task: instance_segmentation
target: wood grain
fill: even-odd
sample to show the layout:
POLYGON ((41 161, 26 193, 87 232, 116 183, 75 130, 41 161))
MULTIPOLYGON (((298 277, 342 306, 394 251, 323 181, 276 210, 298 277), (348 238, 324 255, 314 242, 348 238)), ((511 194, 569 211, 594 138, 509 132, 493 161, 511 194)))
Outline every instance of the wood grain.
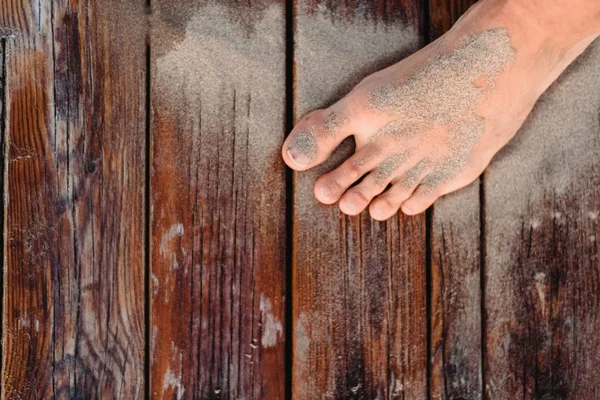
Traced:
MULTIPOLYGON (((352 151, 352 143, 346 142, 328 162, 308 172, 295 173, 294 183, 293 266, 293 398, 301 399, 326 398, 425 398, 427 394, 427 360, 425 234, 425 218, 397 216, 386 223, 375 222, 365 213, 357 217, 346 217, 334 206, 319 205, 313 196, 314 181, 321 174, 333 168, 352 151)), ((314 109, 329 105, 347 92, 365 76, 408 55, 422 44, 418 2, 396 1, 355 1, 350 4, 339 2, 298 0, 294 9, 295 119, 314 109), (390 11, 402 8, 404 14, 390 11)))
POLYGON ((280 152, 284 136, 285 97, 285 8, 283 2, 263 1, 244 2, 228 1, 154 1, 151 43, 152 168, 151 185, 152 212, 151 351, 151 395, 160 398, 280 399, 284 397, 285 370, 284 361, 285 258, 285 172, 280 152))
POLYGON ((460 17, 463 14, 467 11, 470 6, 477 2, 477 0, 428 0, 429 6, 429 34, 431 40, 435 40, 449 30, 460 17))
POLYGON ((10 41, 7 63, 8 179, 6 266, 4 272, 2 380, 2 398, 141 398, 144 381, 143 361, 144 347, 143 276, 145 99, 144 90, 145 62, 144 32, 131 28, 144 23, 145 5, 142 1, 123 3, 116 0, 98 1, 4 1, 0 13, 2 31, 17 33, 10 41))
MULTIPOLYGON (((481 399, 483 394, 482 384, 481 317, 481 245, 480 197, 480 183, 478 179, 468 187, 437 200, 432 209, 430 232, 431 264, 431 395, 433 399, 481 399)), ((429 0, 429 32, 431 40, 435 40, 449 29, 474 1, 454 0, 429 0)))
POLYGON ((489 167, 485 175, 485 252, 485 327, 485 391, 489 399, 540 398, 591 399, 600 397, 600 382, 598 378, 598 363, 600 359, 600 296, 599 220, 600 202, 600 127, 600 42, 596 41, 541 98, 522 129, 489 167))
POLYGON ((467 187, 436 201, 432 214, 431 237, 432 264, 431 283, 432 290, 431 327, 431 357, 432 369, 431 382, 432 398, 456 399, 478 399, 482 398, 481 318, 480 221, 479 180, 467 187))

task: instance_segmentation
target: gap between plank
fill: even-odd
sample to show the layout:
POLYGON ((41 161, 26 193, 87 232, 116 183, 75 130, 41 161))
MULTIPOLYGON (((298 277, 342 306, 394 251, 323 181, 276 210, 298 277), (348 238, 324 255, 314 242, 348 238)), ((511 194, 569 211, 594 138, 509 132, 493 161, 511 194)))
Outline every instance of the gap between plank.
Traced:
POLYGON ((480 371, 481 389, 481 398, 486 400, 485 379, 485 362, 486 336, 485 313, 485 290, 486 286, 485 277, 485 252, 486 248, 485 235, 485 198, 484 175, 482 174, 479 179, 479 185, 480 229, 480 282, 480 332, 481 336, 480 341, 481 350, 480 359, 481 367, 480 371))
MULTIPOLYGON (((151 322, 150 293, 151 255, 151 159, 152 152, 151 145, 151 118, 150 109, 151 105, 150 100, 151 78, 151 50, 149 36, 146 39, 146 64, 145 101, 145 131, 146 135, 145 150, 145 170, 144 209, 144 222, 145 226, 144 233, 144 317, 144 325, 145 329, 144 334, 144 399, 150 399, 150 379, 151 375, 150 366, 150 326, 151 322)), ((147 9, 150 10, 150 0, 147 0, 147 9)))
MULTIPOLYGON (((426 306, 426 382, 427 388, 426 395, 427 399, 431 399, 432 391, 432 367, 431 363, 432 329, 432 278, 432 249, 431 236, 433 212, 433 206, 426 211, 425 219, 426 221, 426 306)), ((430 0, 423 1, 422 24, 422 35, 425 45, 431 43, 430 22, 431 17, 430 10, 430 0)))
MULTIPOLYGON (((284 399, 292 400, 293 360, 293 257, 293 231, 294 227, 293 220, 294 214, 293 210, 294 204, 294 175, 292 170, 284 165, 286 185, 285 197, 286 201, 286 225, 285 266, 286 270, 285 277, 285 324, 284 357, 285 380, 284 385, 284 399)), ((285 127, 284 138, 292 130, 294 123, 294 11, 295 1, 286 1, 285 14, 285 82, 285 127)))
MULTIPOLYGON (((0 67, 0 87, 1 91, 0 128, 1 151, 3 156, 2 165, 2 170, 0 176, 2 188, 2 194, 0 197, 0 204, 1 208, 0 215, 0 225, 2 228, 0 231, 0 243, 2 243, 0 250, 0 256, 2 261, 0 273, 0 340, 4 338, 4 323, 3 319, 4 313, 4 274, 6 269, 5 256, 5 251, 6 245, 5 241, 6 235, 5 217, 6 207, 6 199, 8 191, 7 184, 8 180, 6 179, 8 170, 7 133, 7 117, 6 112, 7 108, 6 104, 8 99, 6 58, 7 54, 6 49, 7 43, 6 39, 0 39, 1 64, 0 67)), ((3 358, 3 352, 4 348, 0 344, 0 377, 2 376, 3 358)))

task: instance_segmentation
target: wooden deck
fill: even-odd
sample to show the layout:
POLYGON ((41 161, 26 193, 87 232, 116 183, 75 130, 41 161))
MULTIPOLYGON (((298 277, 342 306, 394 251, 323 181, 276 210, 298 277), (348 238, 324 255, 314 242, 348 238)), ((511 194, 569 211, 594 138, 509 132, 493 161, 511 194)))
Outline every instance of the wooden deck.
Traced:
POLYGON ((547 92, 515 139, 497 156, 478 182, 437 202, 425 216, 398 216, 382 224, 366 216, 346 217, 335 207, 319 205, 311 194, 315 178, 331 168, 353 149, 348 141, 330 161, 310 172, 293 173, 284 167, 279 150, 294 121, 312 109, 330 104, 365 76, 408 55, 445 32, 470 4, 471 0, 219 0, 0 0, 0 102, 2 211, 2 301, 1 392, 5 399, 72 398, 339 399, 600 399, 600 44, 598 40, 547 92))

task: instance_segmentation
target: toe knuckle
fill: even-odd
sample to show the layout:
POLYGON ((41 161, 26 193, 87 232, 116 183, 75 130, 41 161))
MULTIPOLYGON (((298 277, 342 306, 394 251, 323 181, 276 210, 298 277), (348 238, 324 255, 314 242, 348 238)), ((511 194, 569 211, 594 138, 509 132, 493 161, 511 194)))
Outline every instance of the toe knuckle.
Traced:
POLYGON ((371 198, 362 191, 363 190, 358 189, 354 189, 348 194, 353 197, 355 201, 360 203, 363 204, 370 202, 371 198))
POLYGON ((400 204, 399 202, 389 197, 384 197, 386 198, 381 199, 384 207, 390 210, 396 210, 399 208, 400 204))
POLYGON ((357 180, 364 174, 365 170, 364 162, 358 161, 356 161, 351 163, 348 167, 347 175, 353 180, 357 180))

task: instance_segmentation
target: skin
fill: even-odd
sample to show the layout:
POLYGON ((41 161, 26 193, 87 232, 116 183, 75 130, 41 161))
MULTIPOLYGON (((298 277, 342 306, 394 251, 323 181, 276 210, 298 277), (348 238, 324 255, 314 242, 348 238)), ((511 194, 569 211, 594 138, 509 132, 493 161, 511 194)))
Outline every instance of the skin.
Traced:
MULTIPOLYGON (((299 172, 324 162, 346 137, 353 135, 356 143, 355 154, 334 170, 320 177, 315 184, 315 197, 324 204, 338 203, 341 211, 349 215, 356 215, 368 208, 372 217, 377 220, 389 219, 400 209, 407 215, 423 213, 439 197, 468 185, 480 175, 494 156, 516 133, 540 96, 564 70, 600 33, 600 1, 593 0, 480 0, 444 36, 404 60, 366 78, 343 98, 329 108, 313 111, 301 119, 284 143, 282 154, 287 166, 299 172), (470 38, 482 33, 499 29, 507 34, 514 54, 501 71, 491 79, 464 77, 468 85, 484 88, 467 112, 473 117, 461 122, 462 127, 472 131, 479 129, 475 142, 463 146, 464 152, 461 163, 455 163, 451 176, 443 180, 431 178, 449 171, 447 160, 452 154, 452 139, 456 124, 431 121, 407 124, 409 133, 392 137, 381 133, 380 129, 386 126, 400 126, 411 118, 400 110, 381 110, 373 106, 373 94, 382 86, 397 85, 410 79, 414 82, 428 74, 418 74, 430 61, 457 51, 470 38), (351 186, 363 176, 362 182, 351 186)), ((455 121, 461 120, 462 115, 456 115, 455 121)))

